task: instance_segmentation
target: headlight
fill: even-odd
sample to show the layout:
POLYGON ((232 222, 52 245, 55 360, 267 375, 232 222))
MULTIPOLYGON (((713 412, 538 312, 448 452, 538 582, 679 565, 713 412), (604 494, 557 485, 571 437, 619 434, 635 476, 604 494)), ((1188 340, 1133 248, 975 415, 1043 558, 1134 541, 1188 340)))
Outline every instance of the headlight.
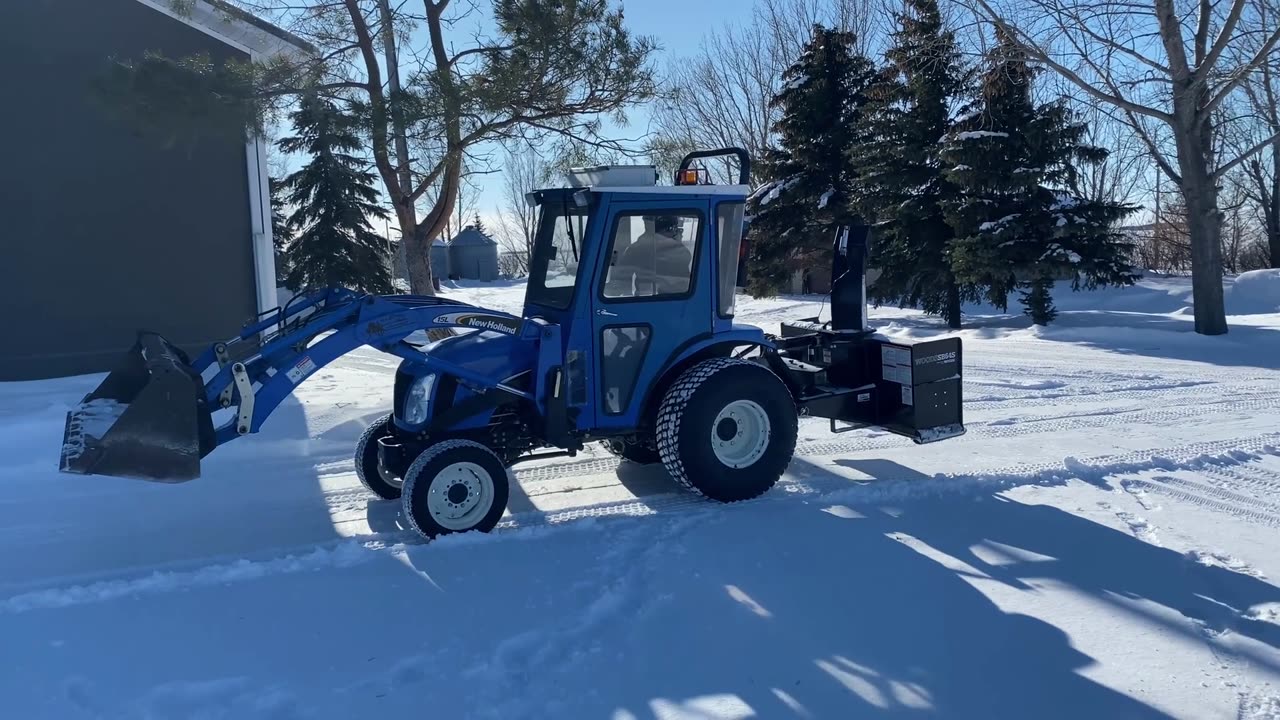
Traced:
POLYGON ((404 402, 404 420, 410 424, 419 424, 425 422, 428 416, 428 409, 429 401, 435 380, 435 374, 428 374, 417 379, 411 385, 404 402))

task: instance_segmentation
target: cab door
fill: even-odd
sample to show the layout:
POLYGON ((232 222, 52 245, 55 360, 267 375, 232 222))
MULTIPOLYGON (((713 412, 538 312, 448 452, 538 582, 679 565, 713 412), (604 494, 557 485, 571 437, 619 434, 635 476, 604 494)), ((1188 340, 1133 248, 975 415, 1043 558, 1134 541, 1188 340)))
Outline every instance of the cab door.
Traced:
POLYGON ((691 197, 658 201, 611 201, 602 238, 601 267, 592 287, 592 328, 595 345, 594 350, 596 426, 601 429, 626 429, 642 424, 641 414, 649 387, 673 355, 687 343, 712 332, 714 287, 710 275, 710 240, 713 227, 706 198, 691 197))

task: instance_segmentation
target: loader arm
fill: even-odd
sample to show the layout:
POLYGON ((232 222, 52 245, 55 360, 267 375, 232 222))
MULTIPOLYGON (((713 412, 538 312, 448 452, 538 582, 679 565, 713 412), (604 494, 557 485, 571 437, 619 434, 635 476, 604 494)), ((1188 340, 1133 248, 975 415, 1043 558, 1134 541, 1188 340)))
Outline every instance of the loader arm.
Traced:
POLYGON ((447 328, 477 329, 536 339, 545 331, 538 322, 444 298, 409 295, 371 295, 343 289, 328 289, 306 293, 245 327, 237 337, 212 345, 190 363, 184 353, 158 334, 142 331, 124 367, 112 373, 67 416, 61 467, 64 472, 110 475, 174 482, 199 477, 199 461, 217 447, 259 429, 266 419, 294 389, 315 371, 364 345, 448 372, 485 390, 494 389, 531 399, 529 392, 503 386, 500 378, 491 378, 433 357, 406 339, 417 332, 447 328))

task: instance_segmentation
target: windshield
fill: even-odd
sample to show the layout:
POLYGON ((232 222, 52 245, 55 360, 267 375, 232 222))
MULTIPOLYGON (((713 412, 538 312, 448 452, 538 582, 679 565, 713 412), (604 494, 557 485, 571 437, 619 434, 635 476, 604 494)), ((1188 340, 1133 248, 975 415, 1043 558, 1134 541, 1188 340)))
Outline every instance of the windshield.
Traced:
POLYGON ((588 208, 578 206, 567 194, 545 198, 541 206, 541 216, 534 244, 528 287, 528 302, 560 309, 569 308, 577 279, 586 227, 588 208))

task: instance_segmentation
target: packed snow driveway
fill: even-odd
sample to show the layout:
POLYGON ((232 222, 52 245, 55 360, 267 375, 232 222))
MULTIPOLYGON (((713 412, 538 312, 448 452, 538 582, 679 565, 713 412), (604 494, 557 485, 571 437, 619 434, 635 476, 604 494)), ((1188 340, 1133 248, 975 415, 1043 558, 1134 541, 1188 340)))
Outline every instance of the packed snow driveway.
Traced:
MULTIPOLYGON (((1062 317, 1046 330, 976 307, 964 331, 967 436, 930 447, 875 433, 829 434, 822 422, 804 422, 796 458, 779 487, 758 501, 714 506, 679 491, 660 468, 621 464, 603 452, 518 469, 508 517, 495 533, 420 544, 404 527, 397 503, 381 503, 360 488, 349 459, 356 437, 389 405, 394 358, 360 351, 309 379, 257 436, 241 439, 207 459, 202 479, 172 486, 56 473, 64 412, 100 378, 0 384, 0 695, 5 718, 332 718, 410 716, 497 718, 837 718, 891 716, 987 718, 1280 718, 1280 332, 1280 307, 1270 308, 1266 279, 1242 286, 1230 336, 1208 339, 1191 334, 1184 280, 1152 280, 1123 291, 1059 296, 1062 317)), ((821 297, 741 302, 739 319, 774 329, 780 320, 815 312, 821 297)), ((921 337, 943 332, 931 318, 882 308, 874 320, 887 333, 921 337)), ((517 311, 523 287, 495 285, 451 290, 455 297, 517 311)))

